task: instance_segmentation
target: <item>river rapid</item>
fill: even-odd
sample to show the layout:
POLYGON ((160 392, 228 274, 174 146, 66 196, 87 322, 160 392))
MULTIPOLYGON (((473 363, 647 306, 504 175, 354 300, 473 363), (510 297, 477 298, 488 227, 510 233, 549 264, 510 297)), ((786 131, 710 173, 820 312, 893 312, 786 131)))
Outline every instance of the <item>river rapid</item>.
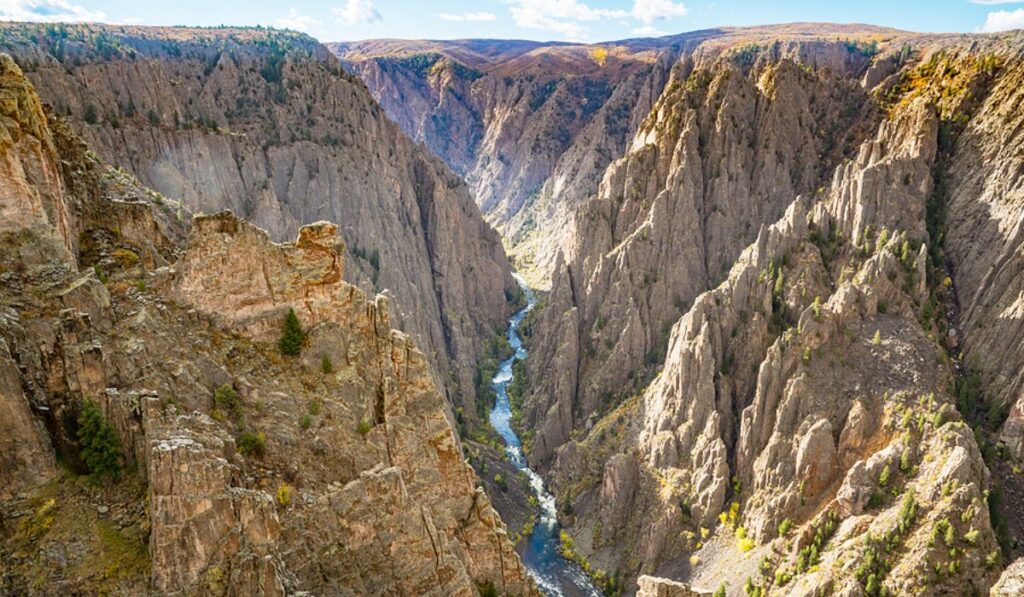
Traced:
POLYGON ((507 333, 507 339, 514 352, 512 356, 501 363, 492 383, 497 397, 489 418, 492 425, 504 439, 508 457, 515 468, 525 473, 540 505, 541 512, 532 534, 517 547, 524 564, 542 592, 549 596, 600 596, 601 592, 594 586, 589 577, 578 564, 562 557, 559 551, 561 529, 556 516, 555 498, 545 488, 542 478, 529 467, 523 452, 521 441, 511 426, 511 407, 507 389, 513 378, 513 362, 526 358, 527 352, 519 335, 519 329, 525 317, 536 306, 537 298, 518 275, 517 280, 525 293, 528 305, 510 318, 507 333))

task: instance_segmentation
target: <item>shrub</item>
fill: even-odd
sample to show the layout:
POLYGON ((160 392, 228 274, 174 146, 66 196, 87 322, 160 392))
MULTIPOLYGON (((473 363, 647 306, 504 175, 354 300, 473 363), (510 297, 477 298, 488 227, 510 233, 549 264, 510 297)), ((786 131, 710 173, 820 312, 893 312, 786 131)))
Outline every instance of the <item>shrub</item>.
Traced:
POLYGON ((301 351, 302 345, 305 339, 305 335, 302 329, 301 324, 294 310, 290 308, 285 318, 283 325, 282 335, 279 342, 279 346, 281 353, 287 356, 298 356, 301 351))
POLYGON ((291 503, 292 487, 286 483, 281 483, 277 489, 276 496, 278 503, 282 506, 286 507, 291 503))
POLYGON ((725 582, 722 582, 716 590, 713 595, 713 597, 726 597, 727 593, 727 587, 725 582))
POLYGON ((872 345, 877 346, 881 345, 881 339, 880 330, 876 330, 876 331, 872 339, 872 345))
POLYGON ((150 125, 155 126, 160 125, 160 117, 153 109, 149 109, 147 113, 147 119, 150 125))
POLYGON ((266 435, 262 432, 253 432, 247 431, 242 434, 238 441, 238 451, 247 456, 261 456, 265 454, 266 446, 266 435))
POLYGON ((792 526, 792 522, 788 517, 779 524, 778 529, 778 533, 781 537, 787 535, 790 530, 792 526))
POLYGON ((312 424, 312 416, 308 414, 304 414, 300 421, 300 425, 302 429, 309 429, 312 424))
POLYGON ((821 300, 820 296, 816 296, 812 304, 812 308, 814 316, 816 320, 820 320, 821 314, 821 300))
POLYGON ((499 473, 494 475, 494 481, 495 483, 503 493, 507 493, 508 489, 508 484, 504 477, 499 473))
POLYGON ((913 492, 908 492, 905 497, 901 505, 900 514, 900 519, 899 528, 901 533, 907 532, 913 525, 917 511, 917 506, 913 492))
POLYGON ((320 414, 321 410, 321 403, 317 400, 314 399, 309 402, 308 408, 308 412, 310 416, 316 416, 320 414))
POLYGON ((480 597, 498 597, 499 594, 492 580, 488 580, 481 583, 478 583, 477 587, 480 595, 480 597))
POLYGON ((973 529, 964 534, 964 540, 969 544, 973 546, 977 544, 981 532, 976 529, 973 529))
POLYGON ((744 585, 744 594, 748 597, 762 597, 764 594, 764 588, 759 586, 754 583, 752 579, 748 577, 744 585))
POLYGON ((882 488, 887 486, 891 476, 891 469, 889 464, 886 464, 883 468, 880 474, 878 483, 882 488))
POLYGON ((83 115, 83 118, 87 124, 93 125, 97 123, 98 119, 96 108, 93 104, 88 104, 85 108, 83 115))
POLYGON ((243 408, 241 401, 237 393, 230 384, 224 384, 216 389, 214 393, 214 404, 216 409, 229 412, 236 417, 241 416, 243 408))
POLYGON ((798 552, 797 563, 797 572, 801 573, 805 572, 810 568, 817 565, 820 561, 820 554, 829 540, 836 532, 838 525, 838 515, 831 511, 825 518, 821 524, 815 528, 815 532, 811 544, 804 547, 798 552))
POLYGON ((321 372, 324 374, 329 374, 333 373, 333 365, 331 360, 328 355, 323 355, 321 361, 321 372))
POLYGON ((911 453, 909 448, 904 448, 901 454, 899 467, 902 472, 906 473, 910 471, 912 465, 911 458, 911 453))
POLYGON ((364 418, 359 421, 357 428, 357 432, 361 435, 365 436, 373 427, 373 424, 369 420, 364 418))
POLYGON ((104 479, 116 481, 120 477, 121 469, 121 445, 119 437, 113 427, 107 422, 99 408, 91 399, 87 399, 83 405, 78 417, 78 431, 77 436, 82 460, 87 467, 94 480, 99 481, 104 479))

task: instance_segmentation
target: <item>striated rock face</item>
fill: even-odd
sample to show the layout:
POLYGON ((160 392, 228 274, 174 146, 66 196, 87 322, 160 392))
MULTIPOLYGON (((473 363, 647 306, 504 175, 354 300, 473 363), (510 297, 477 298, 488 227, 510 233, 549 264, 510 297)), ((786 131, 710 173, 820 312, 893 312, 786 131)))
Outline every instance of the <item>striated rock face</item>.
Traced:
MULTIPOLYGON (((947 224, 946 243, 960 304, 958 335, 951 338, 963 352, 969 367, 980 375, 984 389, 984 406, 994 424, 1005 420, 1000 438, 1016 457, 1024 456, 1024 181, 1020 167, 1024 154, 1023 115, 1012 107, 1024 100, 1024 67, 1022 50, 999 58, 1000 76, 993 81, 981 73, 962 84, 983 93, 958 109, 970 119, 956 123, 950 132, 961 131, 954 146, 947 148, 949 169, 944 180, 947 224)), ((972 64, 976 56, 965 53, 950 59, 955 63, 972 64)))
MULTIPOLYGON (((972 397, 969 327, 958 328, 955 310, 949 328, 940 306, 955 304, 958 270, 954 221, 945 226, 935 214, 958 209, 943 196, 957 187, 943 177, 969 142, 998 155, 1017 155, 996 135, 970 134, 1017 83, 1020 40, 976 40, 927 48, 863 101, 868 105, 885 99, 874 127, 830 173, 821 189, 800 195, 798 185, 788 187, 793 197, 778 222, 761 228, 718 286, 699 295, 669 330, 663 368, 637 396, 615 401, 604 410, 569 392, 589 382, 587 366, 567 367, 566 351, 580 350, 580 362, 602 362, 589 379, 609 375, 609 363, 629 362, 621 344, 644 319, 625 317, 631 327, 615 329, 622 312, 651 310, 664 279, 689 284, 709 272, 648 277, 648 293, 635 295, 626 273, 704 262, 699 251, 715 237, 704 235, 690 259, 643 260, 639 247, 681 242, 688 228, 669 234, 662 229, 687 191, 663 190, 647 200, 635 188, 660 176, 691 186, 704 172, 679 169, 704 155, 719 130, 676 145, 674 163, 659 170, 661 146, 640 140, 622 168, 611 166, 601 187, 620 188, 617 177, 630 182, 618 203, 600 197, 593 205, 614 204, 588 225, 584 208, 576 224, 613 235, 622 217, 641 214, 643 227, 618 241, 610 253, 569 264, 536 328, 531 355, 546 349, 546 360, 532 361, 535 397, 559 389, 551 405, 526 402, 526 418, 540 422, 531 456, 550 463, 550 477, 576 545, 594 567, 664 577, 703 587, 759 587, 774 595, 868 594, 883 587, 894 594, 985 592, 995 583, 1001 557, 989 512, 990 473, 969 422, 975 426, 984 402, 972 397), (582 326, 589 338, 611 338, 610 354, 565 337, 582 326), (600 320, 585 315, 605 268, 615 281, 595 304, 600 320), (571 369, 567 374, 541 376, 550 361, 571 369), (965 337, 966 365, 955 348, 965 337)), ((690 109, 690 127, 701 120, 699 109, 686 108, 685 95, 651 116, 690 109)), ((1001 363, 1017 357, 1012 335, 994 347, 1001 363)), ((993 175, 990 184, 1016 189, 1019 180, 993 175)), ((972 265, 973 270, 1000 271, 1007 260, 991 257, 997 265, 972 265)), ((1016 367, 995 366, 1003 381, 1015 379, 1016 367)), ((815 83, 809 78, 788 83, 792 93, 815 83)), ((753 161, 755 171, 774 162, 763 154, 753 161)), ((581 248, 601 236, 591 232, 579 236, 581 248)), ((741 87, 728 95, 731 106, 741 103, 741 87)), ((1003 387, 981 376, 986 393, 1003 387)), ((773 70, 781 82, 787 68, 785 59, 773 70)), ((714 231, 714 221, 698 220, 696 227, 714 231)), ((1015 293, 1009 280, 992 292, 1015 293)), ((731 160, 745 154, 736 149, 724 155, 731 160)), ((719 85, 744 80, 734 73, 719 85)), ((671 129, 670 120, 650 138, 671 129)))
MULTIPOLYGON (((168 201, 88 156, 59 118, 49 117, 38 133, 53 139, 64 188, 77 190, 72 217, 80 230, 75 258, 66 260, 56 223, 25 219, 33 234, 5 230, 0 261, 0 298, 5 306, 0 322, 0 410, 4 435, 0 472, 0 562, 0 593, 37 595, 76 591, 100 594, 215 595, 366 594, 472 595, 491 589, 516 596, 536 594, 503 525, 462 454, 428 360, 409 336, 391 328, 388 301, 342 281, 347 252, 334 224, 320 223, 300 228, 295 243, 275 244, 264 231, 227 213, 196 217, 186 245, 168 201), (119 444, 120 479, 99 489, 77 475, 94 472, 77 419, 87 400, 94 402, 119 444), (275 343, 288 308, 299 312, 305 333, 301 357, 282 357, 275 343), (67 468, 57 471, 55 452, 67 468)), ((38 103, 27 80, 0 86, 1 97, 13 86, 38 103)), ((1 158, 14 164, 9 145, 1 158)))
POLYGON ((0 60, 0 84, 4 93, 0 97, 0 116, 3 126, 0 130, 0 146, 3 150, 4 160, 0 167, 0 196, 0 233, 55 234, 62 244, 61 257, 72 262, 77 240, 74 233, 69 204, 72 200, 65 189, 54 141, 46 126, 46 116, 40 101, 14 60, 6 53, 0 60))
POLYGON ((475 417, 473 373, 484 345, 502 325, 508 311, 506 297, 517 290, 497 234, 481 218, 464 184, 437 159, 412 143, 384 114, 362 84, 344 73, 335 57, 310 37, 287 32, 223 29, 116 28, 90 25, 52 27, 6 24, 0 31, 43 99, 68 118, 85 140, 105 161, 123 168, 146 185, 198 212, 215 213, 227 208, 268 231, 273 240, 293 239, 298 226, 321 220, 335 221, 349 251, 348 279, 368 292, 391 291, 396 324, 413 335, 428 355, 435 376, 456 404, 475 417))
MULTIPOLYGON (((501 231, 514 259, 533 285, 546 288, 576 206, 593 193, 607 164, 626 150, 629 134, 648 112, 668 77, 668 69, 679 49, 670 42, 654 48, 651 43, 627 42, 596 46, 492 40, 433 42, 373 40, 328 45, 348 69, 361 78, 390 117, 412 138, 422 141, 469 182, 473 195, 490 221, 501 231)), ((702 35, 691 34, 673 42, 678 45, 702 35)))
POLYGON ((836 42, 808 42, 771 45, 751 55, 734 49, 700 49, 681 59, 668 86, 635 136, 631 150, 607 169, 596 199, 582 206, 576 215, 572 241, 567 248, 564 267, 557 270, 548 307, 540 317, 537 346, 530 372, 534 392, 525 409, 526 420, 538 429, 531 456, 538 462, 546 462, 574 427, 583 426, 591 413, 603 413, 645 386, 665 357, 670 328, 699 293, 722 280, 742 248, 754 239, 761 224, 776 220, 797 193, 815 193, 832 173, 826 167, 851 151, 850 145, 864 134, 860 129, 878 118, 857 78, 870 62, 864 54, 836 42), (545 362, 563 363, 569 374, 549 375, 545 362))

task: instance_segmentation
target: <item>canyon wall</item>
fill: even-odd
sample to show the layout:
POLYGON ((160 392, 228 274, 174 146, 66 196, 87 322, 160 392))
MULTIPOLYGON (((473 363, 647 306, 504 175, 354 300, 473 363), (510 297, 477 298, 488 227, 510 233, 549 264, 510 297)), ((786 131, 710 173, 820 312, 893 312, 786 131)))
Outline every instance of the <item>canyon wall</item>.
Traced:
POLYGON ((12 58, 1 55, 0 84, 6 141, 1 147, 5 187, 26 192, 3 194, 2 213, 21 214, 0 232, 0 293, 4 307, 0 323, 0 394, 5 448, 0 464, 0 562, 0 593, 41 595, 70 591, 110 594, 286 595, 300 593, 470 595, 493 590, 511 594, 536 594, 501 521, 463 457, 429 361, 410 336, 391 328, 389 299, 344 282, 347 250, 336 225, 322 222, 300 228, 293 243, 275 244, 268 233, 226 212, 195 218, 186 236, 185 217, 173 203, 99 160, 59 117, 47 113, 12 58), (288 310, 297 311, 303 332, 298 356, 284 356, 276 343, 288 310))
POLYGON ((517 290, 498 235, 484 223, 463 182, 437 159, 412 143, 384 114, 360 82, 344 72, 336 59, 314 39, 294 33, 257 29, 205 29, 5 24, 0 30, 8 50, 37 87, 42 100, 64 115, 99 156, 190 211, 211 214, 227 208, 268 231, 275 241, 293 238, 299 226, 319 220, 335 221, 349 250, 348 279, 368 292, 390 291, 396 325, 413 335, 426 352, 435 375, 455 404, 474 417, 474 371, 485 344, 502 326, 517 290))

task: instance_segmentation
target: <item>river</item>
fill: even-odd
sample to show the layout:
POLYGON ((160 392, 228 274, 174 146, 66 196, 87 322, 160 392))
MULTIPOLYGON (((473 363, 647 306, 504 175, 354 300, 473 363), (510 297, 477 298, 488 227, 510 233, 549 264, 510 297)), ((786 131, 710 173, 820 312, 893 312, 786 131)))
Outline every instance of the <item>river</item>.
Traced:
POLYGON ((555 498, 545 488, 542 478, 529 467, 523 453, 521 441, 511 426, 511 408, 507 389, 513 378, 512 366, 514 362, 525 358, 528 354, 519 335, 519 328, 526 316, 536 305, 537 299, 522 279, 517 276, 517 280, 524 291, 527 299, 527 306, 511 317, 507 331, 507 339, 515 353, 500 364, 498 371, 492 381, 497 397, 489 418, 492 425, 505 440, 508 457, 515 468, 525 473, 540 505, 541 513, 532 533, 518 548, 524 564, 542 592, 549 596, 600 596, 601 592, 596 589, 589 577, 578 564, 562 557, 558 550, 560 543, 560 527, 556 515, 555 498))

